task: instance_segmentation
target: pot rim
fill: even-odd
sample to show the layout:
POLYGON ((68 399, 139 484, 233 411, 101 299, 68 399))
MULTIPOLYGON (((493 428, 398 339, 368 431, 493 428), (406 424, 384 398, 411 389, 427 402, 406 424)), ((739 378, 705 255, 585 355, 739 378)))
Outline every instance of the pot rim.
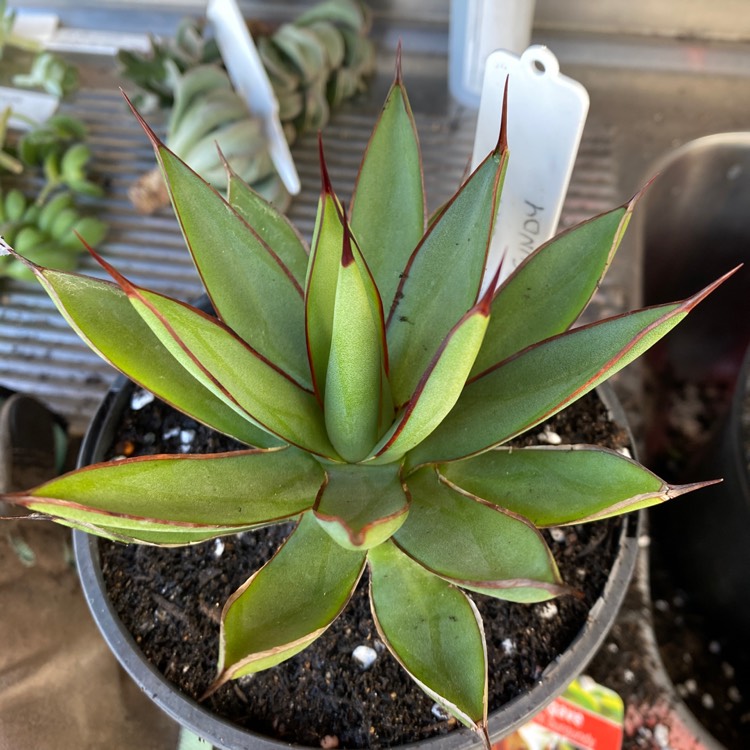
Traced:
MULTIPOLYGON (((250 747, 271 750, 307 747, 283 742, 240 727, 210 711, 172 685, 145 657, 120 619, 106 595, 98 551, 99 538, 81 531, 73 531, 74 555, 83 592, 91 613, 105 640, 123 668, 147 695, 174 720, 222 750, 246 750, 250 747)), ((592 607, 587 620, 566 651, 549 664, 536 685, 488 715, 488 729, 493 742, 520 727, 558 696, 582 671, 604 640, 618 612, 636 565, 643 512, 625 515, 620 537, 619 551, 601 595, 592 607)), ((78 461, 79 467, 100 460, 100 444, 108 443, 115 429, 116 417, 124 407, 134 386, 126 377, 119 376, 100 405, 83 440, 78 461)), ((444 750, 461 750, 474 746, 478 739, 468 728, 459 728, 448 734, 401 746, 405 750, 415 750, 427 746, 444 750)), ((611 387, 606 382, 596 390, 615 423, 627 427, 625 414, 611 387)))

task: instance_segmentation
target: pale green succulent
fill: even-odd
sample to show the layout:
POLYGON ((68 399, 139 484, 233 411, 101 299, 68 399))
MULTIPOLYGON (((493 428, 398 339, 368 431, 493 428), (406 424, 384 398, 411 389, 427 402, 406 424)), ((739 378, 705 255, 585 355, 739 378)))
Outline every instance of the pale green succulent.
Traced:
POLYGON ((539 529, 601 518, 659 503, 695 487, 672 487, 626 456, 593 446, 508 448, 502 446, 567 406, 639 355, 683 318, 719 281, 687 300, 636 311, 571 330, 612 259, 632 212, 632 202, 571 229, 534 252, 498 289, 479 294, 508 154, 504 137, 437 215, 426 222, 421 160, 415 125, 399 72, 368 144, 347 216, 322 165, 323 184, 310 254, 294 228, 231 172, 226 200, 165 147, 148 128, 188 245, 218 317, 130 282, 99 257, 115 283, 33 266, 34 273, 73 327, 92 348, 143 387, 198 420, 253 447, 228 454, 143 457, 96 464, 4 499, 78 529, 116 540, 165 545, 188 544, 294 519, 297 526, 275 556, 231 596, 222 613, 218 676, 209 693, 233 678, 274 666, 312 643, 344 609, 367 566, 373 615, 384 644, 424 690, 487 741, 487 666, 482 622, 466 590, 519 602, 539 602, 568 591, 539 529))
MULTIPOLYGON (((36 125, 23 135, 12 152, 1 154, 13 160, 12 169, 17 173, 26 172, 29 177, 41 176, 45 180, 32 200, 16 187, 6 190, 0 184, 0 236, 19 253, 29 260, 63 270, 74 270, 84 250, 79 238, 96 247, 108 232, 106 222, 90 214, 80 204, 77 196, 100 196, 103 188, 92 180, 89 171, 92 153, 85 142, 86 130, 83 122, 73 117, 57 114, 36 125)), ((0 279, 4 276, 34 281, 34 274, 28 265, 8 255, 1 255, 0 260, 0 279)), ((0 118, 0 132, 3 117, 11 115, 9 109, 0 118)))
MULTIPOLYGON (((141 86, 153 83, 157 90, 166 86, 173 102, 167 127, 166 146, 220 191, 226 188, 226 173, 216 145, 231 163, 235 173, 283 212, 292 200, 271 160, 261 118, 249 111, 246 101, 234 89, 215 49, 203 36, 202 28, 185 20, 180 27, 176 43, 153 44, 151 60, 135 53, 121 52, 119 58, 126 66, 125 73, 141 86)), ((366 79, 374 69, 374 43, 366 37, 370 26, 370 12, 359 0, 324 0, 308 9, 292 22, 283 24, 271 32, 254 34, 259 54, 279 105, 279 118, 289 144, 301 133, 320 130, 328 121, 331 109, 364 90, 366 79)), ((143 174, 128 193, 138 211, 149 213, 170 203, 159 169, 143 174)))
POLYGON ((62 98, 72 95, 79 87, 79 75, 77 67, 57 54, 47 51, 42 51, 35 56, 30 69, 28 73, 18 74, 13 77, 13 86, 27 88, 39 88, 54 96, 62 98))

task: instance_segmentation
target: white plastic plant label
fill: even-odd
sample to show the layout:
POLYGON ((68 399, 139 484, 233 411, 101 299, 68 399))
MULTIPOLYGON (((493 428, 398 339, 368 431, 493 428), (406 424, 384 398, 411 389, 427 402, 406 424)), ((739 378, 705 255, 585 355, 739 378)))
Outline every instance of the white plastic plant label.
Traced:
POLYGON ((8 124, 11 129, 28 130, 35 124, 46 121, 56 110, 60 100, 53 95, 41 92, 9 87, 0 87, 0 112, 9 107, 12 112, 8 124))
POLYGON ((59 24, 59 17, 53 13, 27 12, 21 8, 16 14, 12 30, 14 34, 39 43, 40 45, 45 46, 50 42, 58 28, 59 24))
POLYGON ((236 90, 245 100, 251 113, 263 120, 270 156, 287 190, 294 196, 300 192, 300 181, 279 117, 279 107, 268 76, 237 4, 236 0, 209 0, 206 13, 213 26, 219 47, 230 78, 236 90))
POLYGON ((502 260, 501 281, 508 276, 529 253, 555 234, 589 107, 588 93, 581 84, 560 73, 557 58, 544 46, 532 45, 520 57, 503 50, 494 51, 488 58, 483 85, 471 166, 472 171, 496 145, 499 133, 506 80, 508 84, 507 130, 509 161, 485 276, 487 284, 502 260))
POLYGON ((496 49, 508 50, 519 55, 529 46, 536 0, 451 0, 450 7, 449 42, 449 88, 451 93, 461 104, 475 109, 479 106, 487 57, 496 49))

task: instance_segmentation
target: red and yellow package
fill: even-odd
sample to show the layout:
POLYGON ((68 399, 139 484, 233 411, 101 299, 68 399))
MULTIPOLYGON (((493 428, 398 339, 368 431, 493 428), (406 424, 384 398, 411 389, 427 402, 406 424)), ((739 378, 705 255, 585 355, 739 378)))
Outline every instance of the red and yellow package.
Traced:
POLYGON ((563 694, 551 703, 530 721, 511 735, 494 744, 492 750, 620 750, 623 737, 624 705, 622 700, 617 693, 596 683, 590 678, 583 676, 574 681, 563 694))

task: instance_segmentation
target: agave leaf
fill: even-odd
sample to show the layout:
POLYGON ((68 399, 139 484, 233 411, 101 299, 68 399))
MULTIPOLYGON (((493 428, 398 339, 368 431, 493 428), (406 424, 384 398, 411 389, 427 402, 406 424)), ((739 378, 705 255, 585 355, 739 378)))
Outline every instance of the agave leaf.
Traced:
POLYGON ((333 445, 344 460, 354 463, 366 457, 377 441, 381 410, 380 401, 375 395, 380 391, 383 367, 382 318, 379 322, 374 316, 371 296, 365 283, 366 270, 356 261, 349 232, 345 228, 335 298, 331 345, 326 378, 324 406, 327 431, 333 445))
POLYGON ((422 169, 418 138, 413 116, 401 77, 399 56, 396 78, 390 89, 383 109, 373 131, 362 162, 352 198, 351 211, 352 228, 377 284, 386 311, 390 310, 402 272, 424 232, 425 220, 425 204, 422 169))
POLYGON ((579 316, 598 287, 622 239, 638 197, 627 204, 576 226, 560 234, 533 252, 525 260, 498 290, 492 304, 490 322, 484 342, 472 369, 472 377, 530 345, 565 331, 579 316), (518 310, 524 310, 523 325, 517 325, 518 310))
POLYGON ((262 358, 232 332, 210 317, 184 304, 146 290, 140 290, 137 296, 131 295, 131 303, 175 356, 209 387, 213 386, 217 395, 223 394, 260 426, 292 444, 328 458, 338 457, 325 431, 321 409, 315 397, 262 358))
POLYGON ((311 387, 309 368, 305 352, 304 329, 304 309, 302 288, 282 260, 217 191, 163 144, 141 119, 142 125, 151 139, 166 182, 175 213, 196 266, 219 318, 257 351, 305 387, 311 387))
POLYGON ((459 720, 476 731, 484 732, 487 716, 487 665, 483 625, 475 606, 465 594, 444 580, 432 574, 389 542, 370 550, 368 558, 371 572, 370 597, 373 616, 383 642, 421 688, 459 720))
POLYGON ((312 393, 305 390, 252 349, 232 331, 214 318, 184 303, 133 285, 102 258, 91 251, 95 258, 115 279, 127 295, 133 307, 178 362, 215 395, 259 426, 287 442, 328 458, 336 459, 337 455, 326 435, 320 406, 312 393))
POLYGON ((368 549, 385 541, 403 524, 407 514, 409 500, 399 476, 400 465, 392 464, 382 467, 335 465, 326 467, 327 482, 322 486, 314 507, 314 514, 320 524, 339 545, 351 549, 368 549))
POLYGON ((251 423, 198 381, 173 357, 132 306, 126 294, 117 286, 109 282, 37 266, 25 261, 32 269, 62 315, 88 346, 127 376, 166 402, 203 423, 223 433, 254 446, 265 448, 282 445, 280 440, 251 423))
POLYGON ((308 253, 304 242, 295 227, 271 204, 245 182, 227 163, 226 166, 228 177, 228 202, 241 217, 253 228, 260 238, 282 262, 293 276, 300 288, 304 288, 308 257, 308 253))
POLYGON ((393 538, 402 551, 432 572, 462 587, 501 599, 524 602, 538 602, 569 591, 563 584, 551 553, 538 530, 525 518, 457 492, 440 481, 435 470, 425 467, 408 478, 407 483, 412 500, 408 517, 393 538))
POLYGON ((486 260, 487 252, 500 195, 500 186, 507 162, 507 152, 502 142, 473 173, 432 225, 410 258, 403 274, 387 324, 388 347, 391 365, 391 381, 394 400, 398 408, 406 403, 415 391, 420 378, 448 333, 456 323, 477 301, 486 260))
POLYGON ((315 392, 322 402, 325 389, 333 326, 334 310, 344 234, 340 203, 333 192, 325 164, 321 142, 320 154, 323 185, 319 201, 305 290, 305 330, 308 354, 315 392))
POLYGON ((424 463, 451 461, 481 452, 504 442, 547 419, 601 383, 640 355, 670 330, 703 299, 729 276, 732 271, 692 297, 680 302, 647 308, 617 316, 569 331, 530 347, 470 380, 453 409, 438 427, 408 457, 411 467, 424 463))
POLYGON ((347 604, 364 569, 365 553, 343 549, 321 528, 310 513, 305 513, 292 534, 272 559, 257 572, 230 597, 224 608, 221 624, 219 674, 209 693, 228 680, 271 667, 293 656, 319 637, 336 618, 347 604))
POLYGON ((36 512, 44 513, 75 527, 93 528, 116 539, 171 545, 192 543, 289 519, 310 508, 325 477, 321 465, 310 456, 293 448, 268 451, 246 451, 209 455, 150 456, 100 463, 66 474, 25 492, 7 495, 7 500, 36 512))
POLYGON ((395 413, 389 377, 389 361, 386 337, 384 312, 382 299, 374 278, 356 240, 351 234, 351 228, 347 225, 346 220, 342 216, 346 238, 350 242, 351 250, 359 270, 366 294, 369 301, 375 326, 374 337, 377 343, 381 365, 379 385, 374 392, 379 393, 379 414, 377 436, 380 437, 393 422, 395 413))
POLYGON ((481 346, 487 328, 492 286, 483 297, 456 325, 447 335, 416 387, 415 391, 399 418, 374 450, 374 462, 383 463, 398 460, 409 450, 419 443, 437 427, 459 398, 475 357, 481 346))
POLYGON ((706 484, 670 485, 633 460, 611 450, 591 446, 576 445, 572 446, 548 446, 510 449, 499 448, 465 460, 441 465, 437 468, 443 481, 457 491, 480 497, 486 501, 523 516, 539 527, 552 526, 586 522, 652 506, 701 487, 706 484))

